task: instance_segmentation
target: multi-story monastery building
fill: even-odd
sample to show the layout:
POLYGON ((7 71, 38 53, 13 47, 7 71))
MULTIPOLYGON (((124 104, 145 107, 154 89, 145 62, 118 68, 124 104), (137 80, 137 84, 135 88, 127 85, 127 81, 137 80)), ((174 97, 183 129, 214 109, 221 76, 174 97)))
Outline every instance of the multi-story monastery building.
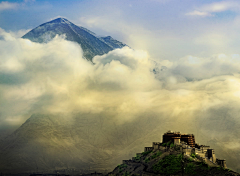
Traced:
POLYGON ((174 132, 169 130, 169 131, 163 134, 163 138, 162 143, 158 142, 153 142, 153 143, 152 147, 145 147, 144 151, 155 150, 159 149, 162 144, 165 143, 170 142, 170 141, 174 144, 180 146, 180 149, 184 155, 189 155, 194 154, 200 159, 203 161, 205 161, 208 165, 213 166, 220 166, 226 168, 227 168, 226 164, 226 160, 216 158, 215 154, 214 149, 210 149, 210 146, 200 145, 196 143, 195 144, 195 139, 193 134, 182 134, 179 132, 174 132))

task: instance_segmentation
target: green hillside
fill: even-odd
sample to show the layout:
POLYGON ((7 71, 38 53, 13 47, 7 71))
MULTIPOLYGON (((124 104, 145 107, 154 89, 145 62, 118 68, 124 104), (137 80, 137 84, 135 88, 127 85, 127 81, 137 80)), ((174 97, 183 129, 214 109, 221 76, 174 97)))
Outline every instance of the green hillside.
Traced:
POLYGON ((188 155, 184 155, 181 150, 180 146, 177 146, 172 143, 167 143, 169 144, 163 143, 165 144, 161 144, 160 149, 147 151, 145 152, 139 153, 134 157, 130 160, 124 160, 122 164, 117 166, 112 172, 108 174, 108 176, 115 175, 131 176, 144 175, 158 175, 165 176, 176 175, 193 176, 191 175, 199 176, 208 175, 219 176, 223 176, 227 175, 232 176, 238 176, 239 174, 235 172, 225 168, 218 166, 209 166, 206 162, 202 161, 200 157, 194 154, 188 155))

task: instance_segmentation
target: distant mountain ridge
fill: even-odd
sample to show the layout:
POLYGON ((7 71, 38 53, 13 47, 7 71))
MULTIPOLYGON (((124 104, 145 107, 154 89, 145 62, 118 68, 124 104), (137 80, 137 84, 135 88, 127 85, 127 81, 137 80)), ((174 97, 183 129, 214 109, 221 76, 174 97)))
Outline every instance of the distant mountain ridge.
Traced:
POLYGON ((79 44, 80 44, 84 54, 83 54, 85 58, 91 61, 94 56, 98 55, 102 55, 107 53, 112 50, 119 48, 121 48, 128 45, 114 39, 110 36, 104 37, 99 37, 93 32, 83 27, 78 26, 72 23, 66 19, 64 18, 58 18, 48 22, 47 22, 33 29, 23 36, 21 37, 27 39, 28 39, 34 42, 42 43, 46 43, 50 41, 57 35, 61 35, 65 34, 66 36, 66 40, 77 42, 79 44))
POLYGON ((113 169, 121 160, 128 157, 132 150, 136 151, 139 145, 145 142, 144 133, 148 126, 146 124, 147 118, 142 118, 137 124, 141 126, 145 125, 143 129, 139 131, 138 127, 134 126, 136 122, 128 125, 118 126, 115 130, 114 125, 114 120, 101 115, 94 115, 86 113, 87 114, 77 114, 72 117, 59 114, 54 115, 48 114, 34 114, 22 125, 15 132, 3 139, 0 143, 0 173, 30 173, 37 172, 52 173, 58 170, 75 169, 79 173, 85 173, 97 171, 103 172, 105 169, 109 171, 113 169), (126 139, 126 130, 130 134, 126 139))

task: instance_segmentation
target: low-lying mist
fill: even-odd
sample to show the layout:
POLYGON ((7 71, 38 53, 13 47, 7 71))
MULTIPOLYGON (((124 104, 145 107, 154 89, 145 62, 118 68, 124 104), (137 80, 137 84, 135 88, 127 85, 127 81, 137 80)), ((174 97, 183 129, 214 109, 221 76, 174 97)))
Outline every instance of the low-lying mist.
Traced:
MULTIPOLYGON (((58 36, 48 43, 42 44, 32 42, 26 39, 16 38, 1 29, 0 38, 0 128, 6 128, 17 127, 24 123, 32 114, 64 114, 65 119, 70 121, 74 113, 108 119, 116 125, 114 128, 106 122, 106 127, 111 134, 118 126, 125 126, 129 129, 140 121, 147 133, 155 133, 148 140, 161 142, 162 133, 169 129, 186 133, 194 133, 198 143, 209 145, 216 150, 216 156, 225 157, 228 166, 236 170, 238 165, 234 162, 240 162, 237 152, 240 148, 240 120, 239 116, 240 98, 240 58, 238 54, 229 55, 219 54, 205 58, 201 58, 193 56, 187 56, 176 61, 164 60, 152 61, 146 51, 134 50, 126 47, 112 51, 102 56, 93 57, 93 63, 83 58, 81 47, 76 43, 64 40, 64 37, 58 36), (146 126, 149 121, 159 128, 152 129, 152 125, 146 126)), ((132 133, 127 133, 123 138, 132 133)))

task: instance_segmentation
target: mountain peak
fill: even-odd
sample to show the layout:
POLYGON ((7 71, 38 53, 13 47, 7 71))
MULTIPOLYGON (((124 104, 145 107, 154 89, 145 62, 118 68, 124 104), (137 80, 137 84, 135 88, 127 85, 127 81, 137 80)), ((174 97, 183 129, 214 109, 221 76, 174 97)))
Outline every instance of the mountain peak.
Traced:
POLYGON ((87 59, 91 61, 94 56, 98 55, 102 55, 108 53, 108 52, 117 48, 121 48, 127 45, 120 42, 116 40, 109 36, 107 37, 97 37, 97 35, 89 30, 83 27, 78 26, 74 24, 68 20, 64 18, 60 17, 53 20, 40 25, 29 32, 22 37, 30 40, 34 42, 42 43, 46 43, 50 41, 57 35, 61 35, 65 34, 66 36, 66 40, 77 42, 81 47, 83 51, 83 56, 87 59))
POLYGON ((54 22, 61 22, 59 23, 67 21, 69 22, 70 21, 65 18, 60 17, 60 18, 53 19, 52 21, 49 21, 49 23, 54 22))
POLYGON ((64 18, 60 17, 61 18, 57 18, 45 23, 44 23, 39 26, 44 26, 48 24, 67 24, 72 23, 70 21, 64 18))
POLYGON ((55 19, 56 20, 67 20, 68 21, 66 18, 60 17, 55 19))

